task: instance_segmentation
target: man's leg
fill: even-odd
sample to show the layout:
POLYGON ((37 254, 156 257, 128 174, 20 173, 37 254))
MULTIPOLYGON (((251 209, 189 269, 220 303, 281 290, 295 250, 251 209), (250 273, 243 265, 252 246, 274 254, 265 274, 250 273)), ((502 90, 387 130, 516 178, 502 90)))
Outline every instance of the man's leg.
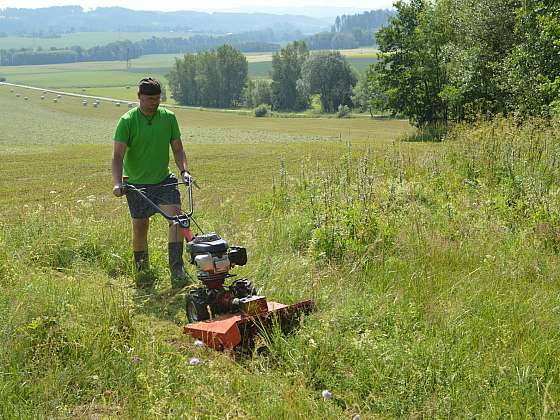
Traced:
MULTIPOLYGON (((169 223, 168 240, 168 247, 169 265, 171 276, 172 288, 181 288, 187 285, 187 276, 184 269, 183 253, 184 247, 183 242, 183 238, 180 226, 169 223)), ((179 205, 160 205, 163 211, 170 215, 176 215, 181 214, 181 209, 179 205)))
POLYGON ((136 281, 137 285, 141 287, 151 286, 154 282, 149 279, 145 272, 149 269, 149 264, 148 243, 147 239, 149 227, 149 218, 132 218, 133 238, 132 237, 135 266, 137 272, 136 281))

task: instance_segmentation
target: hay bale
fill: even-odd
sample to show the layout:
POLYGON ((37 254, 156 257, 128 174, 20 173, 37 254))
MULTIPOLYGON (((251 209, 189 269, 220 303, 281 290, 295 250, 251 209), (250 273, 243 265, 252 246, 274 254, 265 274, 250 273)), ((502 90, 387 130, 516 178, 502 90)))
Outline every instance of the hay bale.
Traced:
POLYGON ((17 92, 15 96, 19 98, 21 95, 18 93, 17 92))
POLYGON ((24 100, 28 101, 26 100, 30 99, 26 96, 25 95, 24 100))
POLYGON ((83 93, 84 92, 87 90, 84 88, 81 89, 83 93))
POLYGON ((44 100, 45 98, 45 97, 43 94, 40 98, 42 99, 40 100, 44 100))
POLYGON ((56 96, 59 100, 61 97, 61 95, 59 94, 56 96))
POLYGON ((14 89, 10 89, 10 93, 14 93, 14 89))
POLYGON ((58 99, 57 98, 53 98, 53 103, 57 103, 58 101, 58 99))
POLYGON ((97 108, 98 104, 94 102, 93 105, 94 108, 97 108))
POLYGON ((82 102, 83 106, 87 106, 88 102, 87 104, 87 101, 84 101, 82 102))
POLYGON ((115 105, 116 107, 120 107, 121 103, 120 105, 120 102, 116 102, 115 105))

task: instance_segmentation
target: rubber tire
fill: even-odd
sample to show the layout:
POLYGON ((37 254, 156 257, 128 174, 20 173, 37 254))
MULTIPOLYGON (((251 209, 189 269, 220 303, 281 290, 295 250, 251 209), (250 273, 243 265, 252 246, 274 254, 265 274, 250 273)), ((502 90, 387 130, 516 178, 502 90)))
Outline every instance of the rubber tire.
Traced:
POLYGON ((208 320, 210 317, 207 307, 208 304, 205 291, 203 288, 198 288, 191 291, 186 297, 186 311, 187 319, 192 323, 208 320))

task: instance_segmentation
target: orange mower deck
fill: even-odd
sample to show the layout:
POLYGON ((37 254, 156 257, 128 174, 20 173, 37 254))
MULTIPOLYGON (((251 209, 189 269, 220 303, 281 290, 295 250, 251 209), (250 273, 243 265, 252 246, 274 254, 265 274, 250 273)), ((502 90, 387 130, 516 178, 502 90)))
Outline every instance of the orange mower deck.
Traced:
POLYGON ((229 314, 218 316, 211 320, 189 324, 184 327, 184 333, 202 341, 209 347, 219 351, 233 349, 251 340, 255 334, 264 329, 277 317, 279 321, 284 323, 297 314, 310 312, 314 307, 314 302, 309 300, 290 305, 274 302, 266 302, 266 308, 262 307, 257 313, 250 315, 242 312, 234 314, 229 314))

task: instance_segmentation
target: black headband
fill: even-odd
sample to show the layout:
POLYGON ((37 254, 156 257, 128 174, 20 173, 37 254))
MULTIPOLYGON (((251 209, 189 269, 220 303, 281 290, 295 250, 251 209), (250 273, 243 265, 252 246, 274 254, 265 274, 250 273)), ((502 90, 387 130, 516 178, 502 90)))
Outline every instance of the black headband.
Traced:
POLYGON ((138 85, 138 89, 140 94, 149 95, 156 95, 161 94, 161 87, 159 81, 150 77, 141 80, 138 85))

